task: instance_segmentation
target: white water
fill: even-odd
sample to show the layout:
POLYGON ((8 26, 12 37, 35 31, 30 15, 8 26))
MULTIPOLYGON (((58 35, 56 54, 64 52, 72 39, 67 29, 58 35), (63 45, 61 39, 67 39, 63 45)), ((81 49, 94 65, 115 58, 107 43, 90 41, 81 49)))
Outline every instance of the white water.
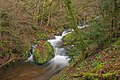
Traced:
MULTIPOLYGON (((54 55, 55 55, 53 59, 52 59, 47 63, 51 64, 47 67, 51 67, 49 68, 52 69, 52 71, 57 71, 66 66, 69 66, 69 62, 70 58, 67 56, 65 56, 66 52, 65 54, 65 50, 66 49, 62 48, 62 38, 66 35, 73 32, 74 31, 73 28, 71 32, 65 31, 64 30, 61 36, 55 36, 55 39, 48 40, 48 42, 50 42, 54 49, 54 55)), ((84 28, 90 26, 88 25, 84 25, 82 26, 78 26, 78 28, 84 28)), ((70 45, 73 46, 75 45, 70 45)))
MULTIPOLYGON (((65 50, 66 49, 62 48, 62 38, 66 35, 72 32, 63 31, 62 35, 60 36, 55 36, 55 39, 51 39, 47 41, 50 42, 50 43, 54 50, 54 58, 53 58, 46 64, 50 64, 49 65, 48 67, 53 69, 51 70, 55 69, 53 70, 57 71, 66 66, 69 66, 69 62, 70 58, 69 60, 68 56, 65 56, 66 52, 65 54, 65 50)), ((32 46, 32 54, 30 51, 30 57, 28 57, 28 59, 24 62, 29 62, 27 61, 32 62, 33 62, 33 58, 34 48, 36 48, 36 44, 35 46, 32 46)))
POLYGON ((28 59, 24 62, 30 62, 28 61, 33 62, 33 54, 30 53, 30 57, 28 57, 28 59))
MULTIPOLYGON (((47 80, 57 72, 61 69, 67 66, 69 66, 69 62, 70 58, 67 56, 65 56, 66 53, 64 48, 62 48, 62 38, 66 35, 73 32, 74 31, 73 28, 70 32, 66 31, 63 31, 62 35, 60 36, 55 36, 55 39, 51 39, 47 41, 50 42, 50 43, 54 50, 54 56, 49 62, 45 64, 47 66, 45 67, 47 70, 43 76, 39 78, 41 79, 38 80, 47 80)), ((29 62, 34 62, 33 59, 34 48, 36 47, 36 45, 31 47, 33 48, 31 49, 32 51, 30 54, 30 58, 29 56, 27 61, 26 59, 26 62, 31 61, 29 62)), ((78 28, 83 28, 88 26, 78 26, 78 28)), ((73 45, 72 45, 70 46, 75 46, 73 45)))
POLYGON ((65 54, 65 50, 66 49, 62 48, 62 38, 66 35, 70 33, 71 32, 63 31, 62 35, 60 36, 55 36, 55 39, 48 40, 48 42, 50 42, 54 49, 54 58, 49 61, 50 62, 47 62, 51 64, 48 66, 52 66, 53 69, 56 69, 57 67, 58 70, 66 66, 69 66, 69 62, 70 58, 69 60, 68 56, 65 56, 66 52, 65 54), (58 68, 58 66, 59 66, 59 67, 58 68))
MULTIPOLYGON (((66 52, 65 54, 65 50, 66 49, 62 48, 62 38, 66 35, 73 32, 74 30, 73 29, 69 32, 65 30, 65 32, 64 30, 61 36, 55 36, 55 39, 52 39, 48 40, 48 43, 49 41, 52 46, 54 50, 54 58, 53 58, 47 63, 50 63, 50 67, 52 65, 55 67, 57 64, 62 66, 60 67, 62 68, 69 65, 69 60, 71 60, 67 57, 69 56, 65 56, 66 52)), ((27 61, 33 62, 33 58, 34 48, 36 48, 36 45, 35 45, 33 46, 32 47, 32 53, 30 53, 30 57, 28 57, 28 59, 24 62, 29 62, 27 61)), ((90 26, 88 25, 84 25, 82 26, 78 26, 78 28, 84 28, 90 26)), ((70 45, 73 46, 75 45, 70 45)))
POLYGON ((49 41, 54 49, 54 58, 53 58, 47 63, 47 67, 48 71, 45 75, 40 78, 40 80, 45 80, 46 78, 47 77, 48 77, 55 74, 56 72, 63 68, 67 66, 69 66, 69 62, 70 58, 67 57, 69 56, 65 56, 66 52, 65 54, 65 50, 66 49, 62 48, 62 38, 66 35, 70 33, 71 32, 63 31, 62 35, 60 36, 55 36, 55 39, 48 40, 48 43, 49 41))
POLYGON ((33 45, 32 46, 32 47, 29 53, 30 56, 28 58, 25 62, 35 62, 33 61, 33 57, 34 49, 38 46, 35 44, 33 45))
POLYGON ((86 25, 88 24, 82 26, 78 26, 78 28, 84 28, 89 26, 91 25, 86 25))

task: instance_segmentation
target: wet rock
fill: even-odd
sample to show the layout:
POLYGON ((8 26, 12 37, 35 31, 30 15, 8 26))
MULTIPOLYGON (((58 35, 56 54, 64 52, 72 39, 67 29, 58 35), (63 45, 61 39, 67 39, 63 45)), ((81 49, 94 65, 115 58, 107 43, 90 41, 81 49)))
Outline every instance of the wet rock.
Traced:
POLYGON ((64 36, 62 40, 63 40, 63 47, 64 47, 67 54, 66 55, 70 57, 72 57, 78 54, 80 50, 77 48, 77 45, 79 41, 78 41, 76 36, 74 32, 73 32, 71 33, 70 33, 64 36))
POLYGON ((68 34, 65 36, 64 36, 62 40, 63 40, 63 45, 65 46, 69 46, 73 45, 73 44, 75 41, 75 37, 74 33, 70 33, 68 34))

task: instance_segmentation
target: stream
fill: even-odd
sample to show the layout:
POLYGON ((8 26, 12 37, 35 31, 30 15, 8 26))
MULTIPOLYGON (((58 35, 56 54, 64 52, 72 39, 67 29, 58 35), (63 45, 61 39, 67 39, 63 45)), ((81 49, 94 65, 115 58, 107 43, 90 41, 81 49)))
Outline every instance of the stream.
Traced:
POLYGON ((55 36, 55 39, 51 39, 47 41, 50 42, 50 43, 54 50, 54 56, 50 61, 43 65, 36 65, 33 60, 34 48, 37 46, 32 46, 32 52, 30 53, 30 57, 28 57, 28 58, 25 62, 19 63, 14 67, 11 67, 9 68, 5 71, 0 73, 1 77, 0 75, 0 80, 47 80, 60 71, 60 69, 64 68, 65 66, 69 66, 69 62, 70 58, 67 57, 69 56, 65 56, 66 53, 64 48, 62 48, 62 38, 66 35, 70 33, 71 32, 63 31, 62 35, 60 36, 55 36))
MULTIPOLYGON (((36 46, 37 45, 32 46, 32 50, 30 54, 30 55, 26 61, 18 63, 14 63, 17 65, 10 67, 9 66, 6 70, 6 67, 4 71, 4 67, 2 70, 0 70, 1 71, 3 72, 0 72, 0 80, 49 80, 52 76, 56 74, 63 68, 67 66, 69 66, 69 60, 70 60, 69 56, 65 56, 66 53, 64 48, 62 46, 62 38, 66 35, 72 32, 73 31, 74 31, 73 29, 69 32, 65 30, 63 32, 61 36, 55 36, 55 39, 46 40, 49 42, 50 42, 50 43, 54 50, 54 57, 49 61, 45 64, 43 65, 38 65, 34 63, 33 58, 34 50, 36 46)), ((78 28, 83 28, 86 26, 78 26, 78 28)))

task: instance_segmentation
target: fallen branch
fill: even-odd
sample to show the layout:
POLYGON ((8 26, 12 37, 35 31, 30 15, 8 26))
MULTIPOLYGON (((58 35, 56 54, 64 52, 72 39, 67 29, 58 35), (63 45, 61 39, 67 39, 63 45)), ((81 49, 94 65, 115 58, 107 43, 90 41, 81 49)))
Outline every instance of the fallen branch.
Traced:
POLYGON ((7 61, 4 63, 0 65, 0 67, 2 67, 8 64, 14 60, 16 58, 14 57, 11 58, 7 61))
POLYGON ((87 78, 88 79, 92 77, 97 78, 111 78, 120 77, 119 73, 120 75, 120 70, 114 72, 113 73, 111 72, 104 74, 91 73, 82 72, 78 74, 74 74, 70 76, 72 77, 76 77, 87 78))

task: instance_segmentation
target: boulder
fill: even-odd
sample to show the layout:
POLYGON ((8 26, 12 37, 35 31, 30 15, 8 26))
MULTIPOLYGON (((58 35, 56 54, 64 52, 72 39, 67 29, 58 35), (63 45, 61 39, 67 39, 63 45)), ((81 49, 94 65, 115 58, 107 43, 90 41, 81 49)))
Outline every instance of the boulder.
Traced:
POLYGON ((42 40, 40 40, 38 45, 35 49, 33 56, 33 59, 35 63, 39 64, 43 64, 47 62, 52 58, 53 54, 53 52, 54 52, 52 47, 49 42, 42 40))

